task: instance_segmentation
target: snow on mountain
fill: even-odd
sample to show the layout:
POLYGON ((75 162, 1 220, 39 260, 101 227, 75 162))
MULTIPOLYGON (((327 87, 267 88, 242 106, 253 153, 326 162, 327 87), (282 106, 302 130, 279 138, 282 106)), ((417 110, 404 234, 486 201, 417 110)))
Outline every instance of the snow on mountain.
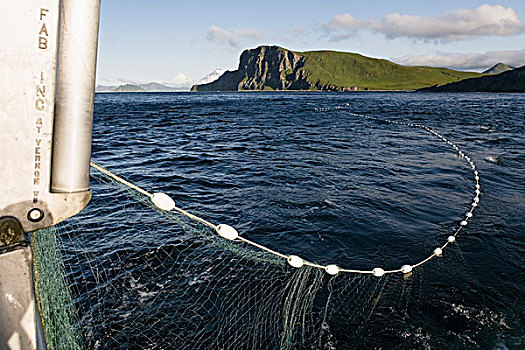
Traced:
POLYGON ((218 79, 226 70, 222 69, 215 69, 215 70, 198 81, 197 84, 205 84, 210 83, 218 79))
POLYGON ((193 83, 193 80, 183 73, 180 73, 176 75, 176 76, 162 84, 173 87, 177 87, 182 88, 182 87, 186 87, 190 88, 193 83))

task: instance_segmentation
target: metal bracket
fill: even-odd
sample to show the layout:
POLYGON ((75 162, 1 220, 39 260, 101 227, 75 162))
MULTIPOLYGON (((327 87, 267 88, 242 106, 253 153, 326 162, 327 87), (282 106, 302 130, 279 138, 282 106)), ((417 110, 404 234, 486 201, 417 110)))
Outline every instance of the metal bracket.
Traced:
POLYGON ((16 218, 12 217, 0 217, 0 246, 5 245, 10 245, 22 240, 23 238, 23 231, 22 226, 16 218))

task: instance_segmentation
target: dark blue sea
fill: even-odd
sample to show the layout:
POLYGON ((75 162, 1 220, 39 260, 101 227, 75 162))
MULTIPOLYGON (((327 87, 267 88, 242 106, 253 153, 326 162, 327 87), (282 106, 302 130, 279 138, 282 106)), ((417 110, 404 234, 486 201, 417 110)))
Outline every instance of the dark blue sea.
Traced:
MULTIPOLYGON (((295 271, 285 263, 251 261, 249 257, 215 246, 210 254, 207 245, 167 219, 128 196, 111 188, 116 186, 93 178, 93 202, 63 231, 63 253, 86 347, 100 349, 195 349, 275 349, 287 347, 299 349, 525 349, 525 94, 458 94, 402 93, 253 92, 249 93, 109 93, 96 95, 92 160, 151 192, 163 192, 172 196, 178 206, 217 224, 224 223, 235 227, 242 236, 287 255, 296 254, 309 261, 355 269, 395 269, 424 259, 445 242, 471 207, 475 182, 469 165, 451 147, 423 129, 381 121, 400 121, 426 125, 455 143, 478 166, 481 188, 480 202, 472 218, 451 247, 410 276, 377 277, 310 275, 304 277, 310 287, 319 284, 313 305, 292 323, 293 335, 283 341, 280 312, 289 306, 289 299, 276 291, 288 288, 288 276, 295 271), (379 118, 375 120, 358 117, 351 113, 379 118), (232 328, 248 328, 235 334, 232 328), (232 272, 243 269, 243 277, 232 272), (216 268, 227 263, 228 270, 216 268)), ((313 290, 306 289, 296 297, 304 300, 313 290)))

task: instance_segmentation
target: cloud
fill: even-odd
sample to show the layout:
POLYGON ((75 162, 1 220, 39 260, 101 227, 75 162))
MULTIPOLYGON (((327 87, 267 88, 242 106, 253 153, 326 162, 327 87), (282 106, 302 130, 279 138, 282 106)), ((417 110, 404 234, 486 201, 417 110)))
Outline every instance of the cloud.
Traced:
POLYGON ((347 13, 334 16, 328 23, 321 26, 331 40, 342 40, 354 35, 360 30, 367 29, 384 35, 389 38, 397 38, 401 37, 426 40, 435 40, 440 41, 459 40, 479 36, 508 36, 525 32, 525 25, 518 17, 514 9, 510 7, 506 8, 500 5, 489 5, 485 4, 473 9, 461 9, 448 12, 436 17, 415 16, 396 13, 390 13, 379 19, 370 19, 366 20, 356 19, 347 13))
POLYGON ((238 49, 240 45, 242 39, 258 40, 262 39, 262 34, 258 30, 254 29, 235 29, 233 33, 226 30, 215 25, 211 25, 208 29, 207 36, 207 40, 214 42, 220 45, 225 46, 231 49, 238 49))
POLYGON ((258 39, 258 40, 262 39, 262 35, 258 30, 254 29, 235 29, 235 31, 234 31, 236 35, 245 38, 254 39, 258 39))
POLYGON ((207 40, 226 46, 230 48, 238 48, 240 43, 238 38, 233 34, 221 28, 214 25, 211 25, 208 29, 207 36, 207 40))
POLYGON ((404 65, 415 66, 423 65, 426 66, 445 67, 463 70, 475 70, 480 71, 485 70, 500 62, 516 67, 525 66, 525 48, 518 50, 511 50, 489 51, 485 53, 477 53, 473 54, 463 53, 443 53, 431 55, 405 56, 391 59, 395 62, 404 65))
POLYGON ((334 28, 341 29, 347 32, 354 32, 358 30, 361 26, 366 26, 366 22, 353 17, 347 13, 334 16, 330 21, 327 26, 330 28, 334 28))
POLYGON ((297 27, 281 31, 278 39, 277 40, 278 42, 285 43, 289 45, 297 45, 300 41, 301 44, 306 46, 311 45, 305 38, 306 37, 313 33, 310 29, 306 29, 301 27, 297 27))
POLYGON ((459 40, 474 36, 506 36, 520 33, 525 30, 525 25, 519 20, 515 11, 511 7, 506 8, 500 5, 483 5, 473 10, 465 9, 448 12, 438 17, 424 17, 404 15, 396 13, 389 14, 385 16, 379 21, 375 21, 371 22, 371 27, 378 32, 383 33, 389 37, 406 37, 424 39, 455 40, 459 40))
POLYGON ((305 29, 301 27, 296 27, 295 29, 294 27, 293 34, 295 36, 300 36, 307 35, 309 32, 305 29))
POLYGON ((330 41, 338 41, 345 40, 353 36, 362 28, 367 28, 368 25, 367 21, 360 20, 353 17, 348 13, 345 13, 334 16, 327 24, 320 26, 321 31, 323 31, 330 41))

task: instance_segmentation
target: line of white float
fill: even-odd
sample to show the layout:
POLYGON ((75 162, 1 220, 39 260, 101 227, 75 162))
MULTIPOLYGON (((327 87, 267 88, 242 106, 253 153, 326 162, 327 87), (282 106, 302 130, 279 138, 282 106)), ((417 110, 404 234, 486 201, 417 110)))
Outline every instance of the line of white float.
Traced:
MULTIPOLYGON (((425 125, 419 124, 379 118, 354 113, 350 113, 351 116, 367 119, 374 120, 416 128, 424 130, 434 135, 447 144, 457 153, 459 158, 464 159, 469 165, 473 171, 475 182, 475 187, 473 201, 469 210, 460 222, 458 226, 443 245, 436 247, 428 257, 414 264, 406 264, 397 269, 388 270, 378 267, 369 270, 349 269, 340 267, 336 264, 322 265, 310 262, 296 255, 286 255, 240 236, 236 229, 226 224, 222 224, 216 225, 177 207, 173 199, 164 193, 151 193, 116 175, 91 161, 91 167, 108 176, 118 182, 150 198, 151 202, 160 210, 177 212, 216 231, 219 236, 232 241, 244 243, 284 259, 295 268, 299 268, 306 266, 325 270, 329 275, 336 275, 341 272, 347 273, 364 274, 370 274, 377 277, 396 273, 407 274, 411 273, 414 269, 426 263, 436 257, 441 257, 445 248, 456 241, 456 237, 473 216, 474 209, 478 206, 480 199, 480 181, 479 174, 473 161, 459 149, 459 147, 439 133, 425 125)), ((317 108, 316 111, 325 111, 330 110, 327 108, 317 108)), ((342 107, 338 107, 335 109, 342 109, 342 107)))

